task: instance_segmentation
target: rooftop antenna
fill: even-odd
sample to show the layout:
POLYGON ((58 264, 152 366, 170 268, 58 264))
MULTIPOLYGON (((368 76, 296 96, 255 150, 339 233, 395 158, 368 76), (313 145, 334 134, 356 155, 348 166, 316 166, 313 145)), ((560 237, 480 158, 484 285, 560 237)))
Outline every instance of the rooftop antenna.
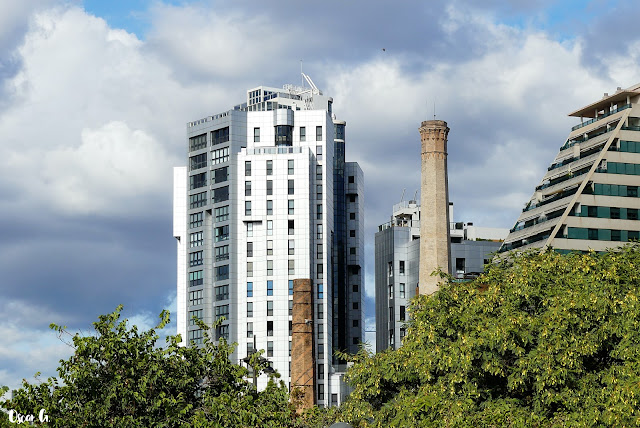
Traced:
POLYGON ((304 88, 304 82, 303 65, 303 61, 301 58, 300 62, 300 66, 301 80, 301 87, 304 88))
POLYGON ((433 117, 435 121, 436 118, 436 113, 435 100, 434 98, 433 107, 433 114, 434 112, 433 117))
POLYGON ((406 188, 403 188, 402 196, 401 197, 401 201, 399 202, 403 202, 403 200, 406 188))
POLYGON ((417 194, 419 189, 416 189, 415 193, 414 194, 414 199, 412 200, 417 201, 417 194))

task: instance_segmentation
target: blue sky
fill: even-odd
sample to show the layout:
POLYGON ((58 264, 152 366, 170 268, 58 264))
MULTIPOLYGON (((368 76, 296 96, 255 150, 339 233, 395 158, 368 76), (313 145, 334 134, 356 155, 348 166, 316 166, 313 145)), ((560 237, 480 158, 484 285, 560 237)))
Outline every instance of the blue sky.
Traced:
POLYGON ((0 3, 0 288, 0 335, 6 339, 0 347, 0 383, 14 387, 37 371, 50 375, 69 351, 47 327, 52 322, 87 331, 94 320, 123 302, 126 316, 143 327, 149 327, 163 308, 175 308, 175 241, 172 235, 172 166, 185 164, 185 123, 226 109, 244 99, 246 89, 262 84, 272 86, 299 82, 299 60, 318 86, 334 98, 334 112, 347 122, 347 159, 359 162, 365 172, 367 328, 373 328, 373 240, 378 225, 386 222, 403 191, 412 196, 419 184, 419 123, 431 117, 434 99, 439 117, 449 123, 449 180, 456 221, 471 221, 480 226, 511 227, 576 120, 565 115, 613 90, 639 82, 640 35, 635 18, 636 4, 630 1, 511 1, 488 0, 479 4, 471 0, 382 2, 358 0, 353 2, 167 1, 34 0, 0 3))

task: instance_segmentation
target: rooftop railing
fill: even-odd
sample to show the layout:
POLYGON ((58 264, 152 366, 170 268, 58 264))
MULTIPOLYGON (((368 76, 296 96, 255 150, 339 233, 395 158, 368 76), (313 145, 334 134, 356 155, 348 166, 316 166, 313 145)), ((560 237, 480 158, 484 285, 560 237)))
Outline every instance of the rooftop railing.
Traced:
POLYGON ((631 104, 625 104, 615 109, 605 113, 595 118, 572 127, 572 131, 574 131, 583 127, 589 125, 607 117, 631 107, 631 104))

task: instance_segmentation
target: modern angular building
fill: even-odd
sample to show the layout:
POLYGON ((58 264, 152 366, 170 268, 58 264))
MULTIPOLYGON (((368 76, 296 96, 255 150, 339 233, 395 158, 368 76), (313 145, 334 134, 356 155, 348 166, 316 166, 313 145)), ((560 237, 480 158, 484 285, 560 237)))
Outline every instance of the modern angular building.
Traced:
MULTIPOLYGON (((340 404, 345 394, 340 377, 345 368, 333 356, 335 350, 355 352, 362 337, 362 270, 364 263, 363 173, 358 164, 345 161, 345 122, 337 120, 332 111, 333 100, 321 92, 307 76, 303 75, 310 87, 305 88, 286 85, 281 89, 261 86, 248 90, 246 101, 230 110, 187 123, 187 167, 176 168, 174 187, 174 234, 178 240, 178 331, 188 343, 201 344, 204 332, 193 323, 194 316, 211 325, 221 317, 225 319, 214 334, 238 345, 233 359, 238 362, 254 351, 254 341, 286 382, 290 381, 293 279, 312 279, 314 317, 306 322, 313 324, 315 371, 316 400, 319 405, 340 404)), ((258 378, 258 387, 266 386, 266 376, 258 378)))
MULTIPOLYGON (((411 299, 416 295, 420 272, 420 205, 415 201, 407 201, 394 205, 390 222, 380 225, 375 237, 375 284, 376 306, 376 348, 378 352, 390 347, 398 349, 406 333, 405 323, 408 319, 407 308, 411 299)), ((473 278, 483 272, 485 264, 489 262, 493 254, 500 248, 501 242, 508 234, 508 229, 486 228, 475 227, 472 223, 452 222, 448 225, 451 244, 450 258, 452 269, 452 275, 461 280, 473 278)), ((453 219, 453 204, 449 202, 449 218, 453 219)))
POLYGON ((560 252, 593 250, 600 251, 618 246, 625 242, 638 239, 640 235, 640 224, 638 217, 640 206, 638 191, 640 184, 640 84, 626 89, 619 88, 611 95, 605 93, 602 98, 569 114, 580 119, 580 123, 574 126, 528 202, 505 241, 500 251, 550 247, 560 252))

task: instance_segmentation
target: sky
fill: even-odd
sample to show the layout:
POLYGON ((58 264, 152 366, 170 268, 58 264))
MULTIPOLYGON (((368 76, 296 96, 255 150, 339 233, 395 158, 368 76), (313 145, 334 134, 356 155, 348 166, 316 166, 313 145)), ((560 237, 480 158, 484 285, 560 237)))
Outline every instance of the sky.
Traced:
POLYGON ((0 0, 0 338, 0 385, 15 387, 39 371, 44 377, 54 375, 59 360, 73 352, 48 327, 51 322, 67 326, 71 332, 90 332, 92 323, 122 302, 126 318, 145 329, 154 326, 163 307, 175 312, 176 244, 172 234, 172 167, 186 164, 186 122, 227 110, 244 100, 247 88, 300 82, 300 63, 319 88, 334 98, 334 113, 347 123, 347 160, 359 162, 365 173, 366 290, 367 330, 374 330, 373 242, 377 226, 389 220, 393 204, 413 196, 420 184, 419 122, 435 118, 449 122, 448 160, 450 199, 455 205, 455 220, 490 227, 510 228, 577 120, 566 114, 621 88, 640 82, 640 33, 636 22, 637 8, 633 1, 497 1, 447 0, 387 2, 369 0, 308 2, 281 1, 43 0, 20 1, 0 0))

